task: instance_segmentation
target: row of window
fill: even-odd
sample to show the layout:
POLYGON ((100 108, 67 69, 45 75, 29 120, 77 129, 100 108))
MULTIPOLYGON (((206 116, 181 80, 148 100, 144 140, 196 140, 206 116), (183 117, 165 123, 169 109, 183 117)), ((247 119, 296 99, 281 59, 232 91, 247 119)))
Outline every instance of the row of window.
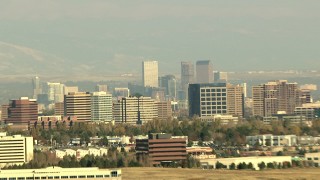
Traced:
MULTIPOLYGON (((319 160, 319 158, 318 157, 314 157, 313 160, 319 160)), ((313 159, 310 157, 306 159, 311 160, 313 159)))
POLYGON ((218 96, 218 97, 222 96, 226 96, 228 94, 224 93, 201 93, 201 97, 210 96, 210 97, 213 96, 218 96))
POLYGON ((215 88, 217 89, 201 89, 201 92, 226 92, 226 89, 225 88, 221 89, 215 88))
MULTIPOLYGON (((110 175, 81 175, 77 176, 71 175, 69 176, 50 176, 34 177, 18 177, 0 178, 0 180, 26 180, 43 179, 78 179, 95 178, 109 178, 110 176, 110 175)), ((122 176, 115 171, 113 172, 111 172, 111 178, 112 177, 118 177, 122 176)))
POLYGON ((201 111, 202 116, 203 115, 208 114, 225 114, 228 112, 225 110, 221 110, 223 111, 217 110, 219 111, 201 111))
POLYGON ((216 110, 227 109, 227 106, 202 106, 201 109, 204 110, 212 110, 210 109, 216 110))

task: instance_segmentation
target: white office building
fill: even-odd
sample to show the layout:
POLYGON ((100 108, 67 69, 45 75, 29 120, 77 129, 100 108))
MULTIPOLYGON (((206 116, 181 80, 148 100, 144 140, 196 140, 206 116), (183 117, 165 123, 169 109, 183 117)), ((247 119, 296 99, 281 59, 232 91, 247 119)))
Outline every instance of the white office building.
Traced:
POLYGON ((146 87, 158 87, 158 61, 143 61, 142 64, 142 76, 143 86, 146 87))
POLYGON ((91 120, 94 121, 98 122, 101 121, 108 122, 112 121, 112 95, 102 91, 100 92, 93 92, 91 95, 91 120))

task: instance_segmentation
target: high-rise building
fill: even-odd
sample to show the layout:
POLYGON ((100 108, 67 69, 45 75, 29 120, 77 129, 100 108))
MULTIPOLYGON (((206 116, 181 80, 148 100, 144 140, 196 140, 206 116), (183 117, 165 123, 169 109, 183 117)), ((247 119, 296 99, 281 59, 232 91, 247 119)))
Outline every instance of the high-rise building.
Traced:
POLYGON ((126 97, 115 103, 114 102, 113 113, 115 121, 115 122, 120 123, 138 124, 142 124, 152 120, 157 117, 157 107, 154 100, 149 97, 126 97))
POLYGON ((42 90, 40 80, 41 79, 37 76, 32 79, 33 89, 33 99, 37 99, 38 95, 41 94, 42 94, 42 90))
POLYGON ((57 116, 64 116, 64 102, 57 102, 56 104, 55 102, 54 109, 54 114, 57 116))
POLYGON ((214 72, 214 82, 224 81, 228 81, 228 73, 227 72, 223 72, 217 71, 218 72, 214 72))
POLYGON ((158 115, 158 119, 161 120, 166 120, 172 118, 172 113, 171 102, 169 101, 158 101, 160 102, 156 102, 157 109, 158 115))
POLYGON ((243 117, 244 113, 244 102, 243 87, 239 85, 237 85, 227 84, 227 112, 228 114, 240 117, 243 117))
POLYGON ((241 83, 241 85, 243 89, 244 98, 248 97, 247 96, 247 83, 241 83))
POLYGON ((166 99, 171 100, 175 99, 176 97, 177 90, 176 85, 176 79, 174 75, 168 75, 160 77, 159 78, 159 87, 163 87, 165 89, 165 93, 166 99))
POLYGON ((102 91, 107 92, 108 92, 108 89, 106 84, 98 84, 97 86, 96 84, 95 90, 98 92, 102 91))
POLYGON ((7 167, 5 166, 20 165, 30 162, 33 158, 33 137, 26 137, 19 135, 8 136, 7 137, 6 132, 1 132, 0 135, 0 147, 1 151, 0 162, 0 168, 7 167))
POLYGON ((112 95, 110 94, 108 94, 104 91, 100 91, 102 92, 93 92, 91 95, 91 120, 94 121, 101 121, 108 122, 112 121, 112 95))
POLYGON ((143 61, 142 64, 142 78, 143 86, 146 87, 158 87, 158 61, 143 61))
POLYGON ((67 95, 69 93, 76 92, 80 91, 78 89, 78 86, 64 86, 64 95, 67 95))
POLYGON ((71 93, 68 93, 70 94, 64 96, 64 111, 66 116, 76 116, 78 121, 90 121, 91 119, 91 96, 89 92, 75 92, 71 93))
POLYGON ((49 82, 47 83, 48 89, 48 100, 53 103, 58 102, 63 102, 64 98, 64 84, 58 83, 53 83, 49 82))
POLYGON ((8 111, 9 105, 7 104, 3 105, 1 105, 1 116, 0 120, 3 121, 5 121, 8 117, 8 111))
POLYGON ((8 111, 8 118, 6 119, 6 123, 20 124, 27 125, 28 125, 30 120, 31 121, 37 120, 38 116, 38 105, 36 99, 30 99, 27 97, 21 97, 20 99, 14 100, 10 100, 8 111))
POLYGON ((215 114, 227 114, 227 88, 226 83, 204 83, 200 84, 190 84, 189 87, 189 115, 190 117, 197 116, 202 117, 211 116, 215 114))
POLYGON ((293 114, 296 106, 297 107, 301 105, 301 92, 298 88, 297 83, 288 83, 287 80, 280 80, 276 81, 271 81, 265 84, 260 85, 256 86, 253 86, 252 90, 253 98, 253 115, 263 116, 267 117, 276 114, 281 111, 283 113, 289 114, 293 114))
POLYGON ((194 83, 195 79, 194 78, 194 63, 192 62, 188 62, 185 61, 181 62, 181 88, 183 93, 184 91, 184 95, 181 96, 186 96, 182 99, 187 99, 188 95, 188 85, 192 83, 194 83))
POLYGON ((196 62, 196 83, 212 83, 213 81, 213 66, 210 60, 201 60, 196 62))

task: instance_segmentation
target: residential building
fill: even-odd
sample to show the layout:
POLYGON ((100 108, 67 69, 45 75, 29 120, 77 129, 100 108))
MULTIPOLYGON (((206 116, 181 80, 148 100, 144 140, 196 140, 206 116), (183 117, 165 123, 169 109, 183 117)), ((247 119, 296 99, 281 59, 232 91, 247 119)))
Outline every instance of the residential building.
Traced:
MULTIPOLYGON (((0 160, 0 168, 2 168, 6 166, 19 165, 30 162, 33 158, 33 137, 26 137, 19 135, 8 136, 7 137, 6 132, 1 132, 0 135, 0 149, 1 153, 0 160)), ((1 169, 0 176, 1 178, 2 171, 1 169)))
POLYGON ((157 118, 158 113, 157 111, 157 107, 154 100, 149 97, 145 97, 141 96, 143 97, 127 97, 123 98, 114 104, 113 111, 114 118, 115 122, 119 123, 140 124, 145 123, 154 119, 157 118))
POLYGON ((148 155, 151 165, 160 165, 163 163, 173 162, 177 162, 188 159, 187 158, 187 154, 186 150, 187 140, 186 138, 173 138, 172 139, 171 134, 162 134, 158 133, 160 134, 150 134, 148 138, 149 139, 136 139, 136 153, 139 159, 141 155, 148 155))
POLYGON ((271 81, 265 84, 260 85, 256 86, 253 86, 252 90, 253 96, 253 115, 262 116, 270 116, 277 113, 279 111, 283 111, 287 114, 293 114, 295 107, 301 106, 301 100, 300 98, 301 92, 298 88, 297 83, 289 83, 285 80, 279 80, 277 81, 271 81))
POLYGON ((295 135, 281 135, 263 134, 265 135, 247 136, 246 137, 246 141, 248 145, 255 146, 257 145, 262 146, 292 146, 297 145, 297 136, 295 135))
POLYGON ((104 91, 100 91, 102 92, 93 92, 91 95, 91 120, 95 122, 110 122, 113 120, 112 111, 112 95, 104 91))
POLYGON ((143 86, 146 87, 158 87, 158 61, 143 61, 142 64, 142 78, 143 86))
POLYGON ((194 65, 194 63, 192 62, 188 62, 185 61, 181 62, 181 87, 183 94, 180 100, 187 100, 188 96, 188 85, 192 83, 195 83, 194 65))
POLYGON ((74 92, 72 93, 68 93, 68 95, 65 95, 64 98, 64 108, 65 116, 76 116, 78 121, 90 121, 91 119, 91 96, 89 92, 74 92))
POLYGON ((239 85, 237 85, 227 84, 227 112, 228 114, 240 117, 243 117, 244 113, 244 102, 243 87, 239 85))
POLYGON ((212 83, 213 81, 213 66, 210 60, 201 60, 196 62, 196 83, 212 83))
POLYGON ((27 97, 21 97, 20 99, 14 100, 10 100, 9 106, 8 109, 8 118, 6 119, 6 123, 20 124, 27 125, 28 125, 30 120, 31 121, 37 120, 38 114, 38 105, 36 99, 30 99, 27 97))
POLYGON ((41 169, 25 169, 5 170, 1 170, 0 175, 0 179, 6 180, 10 180, 35 179, 72 179, 76 180, 83 179, 91 180, 96 179, 101 179, 120 180, 122 179, 121 175, 121 169, 100 169, 96 167, 76 168, 63 168, 55 166, 51 166, 53 167, 49 167, 41 169))

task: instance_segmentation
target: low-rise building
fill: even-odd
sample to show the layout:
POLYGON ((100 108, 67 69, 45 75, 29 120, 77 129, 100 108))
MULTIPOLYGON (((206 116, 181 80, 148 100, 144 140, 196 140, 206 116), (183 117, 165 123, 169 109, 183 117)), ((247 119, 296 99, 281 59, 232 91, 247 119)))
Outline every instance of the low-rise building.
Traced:
POLYGON ((106 155, 108 153, 108 149, 104 148, 90 148, 88 149, 79 149, 73 150, 75 149, 69 149, 55 150, 55 152, 56 158, 63 159, 64 156, 75 156, 78 160, 86 156, 86 155, 101 156, 106 155))
POLYGON ((163 134, 157 133, 159 134, 150 134, 148 139, 136 139, 136 152, 138 157, 144 155, 148 155, 151 165, 161 165, 161 163, 176 162, 182 161, 187 159, 187 154, 186 150, 187 140, 186 138, 173 138, 172 139, 171 134, 163 134))
POLYGON ((29 180, 36 179, 75 179, 73 180, 82 179, 92 180, 95 179, 101 179, 120 180, 122 179, 121 174, 122 176, 121 169, 100 169, 96 167, 84 168, 64 168, 58 167, 52 166, 54 167, 50 167, 42 169, 30 169, 8 170, 1 170, 0 173, 0 179, 3 180, 20 180, 25 179, 29 180))
POLYGON ((193 158, 198 159, 206 159, 217 158, 215 157, 217 156, 212 153, 213 152, 212 148, 208 147, 192 146, 194 147, 187 147, 187 150, 186 150, 188 154, 192 156, 193 158))
POLYGON ((233 115, 229 115, 215 114, 216 115, 208 116, 204 116, 200 118, 202 120, 200 121, 211 122, 215 122, 219 121, 222 125, 226 125, 232 123, 230 124, 234 124, 236 125, 238 123, 239 119, 239 117, 234 117, 233 115))
POLYGON ((305 153, 305 159, 308 161, 312 161, 314 166, 316 167, 320 167, 320 152, 316 152, 318 153, 305 153))
POLYGON ((252 146, 290 146, 297 145, 297 136, 295 135, 279 135, 265 134, 265 135, 247 136, 246 137, 246 143, 252 146))
POLYGON ((268 163, 272 163, 276 165, 280 164, 283 165, 283 163, 291 163, 291 156, 257 156, 253 157, 245 157, 231 158, 227 158, 207 159, 201 159, 200 161, 202 168, 207 169, 216 169, 216 166, 218 162, 221 163, 226 166, 227 169, 230 169, 233 163, 235 165, 235 169, 240 163, 245 163, 248 165, 250 162, 252 165, 253 169, 258 170, 259 170, 259 166, 258 165, 263 162, 266 164, 268 163))

